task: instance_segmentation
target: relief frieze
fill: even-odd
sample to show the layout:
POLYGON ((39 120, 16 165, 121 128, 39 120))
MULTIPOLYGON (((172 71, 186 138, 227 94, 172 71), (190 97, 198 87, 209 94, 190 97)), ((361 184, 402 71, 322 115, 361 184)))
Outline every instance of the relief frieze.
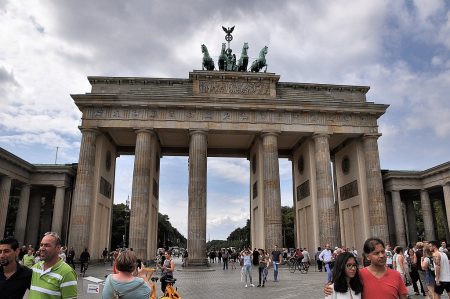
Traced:
POLYGON ((245 110, 244 111, 234 110, 175 109, 169 108, 119 108, 111 107, 107 108, 99 107, 95 107, 86 109, 86 119, 97 119, 101 120, 114 119, 120 119, 124 120, 129 119, 152 120, 157 121, 171 120, 178 121, 201 121, 224 122, 249 123, 268 123, 300 125, 316 125, 368 127, 377 126, 377 117, 372 115, 362 114, 340 113, 333 112, 329 113, 312 111, 296 112, 263 111, 245 110))
POLYGON ((270 96, 270 83, 252 82, 243 82, 221 81, 199 81, 199 90, 200 94, 219 94, 242 95, 247 95, 270 96))

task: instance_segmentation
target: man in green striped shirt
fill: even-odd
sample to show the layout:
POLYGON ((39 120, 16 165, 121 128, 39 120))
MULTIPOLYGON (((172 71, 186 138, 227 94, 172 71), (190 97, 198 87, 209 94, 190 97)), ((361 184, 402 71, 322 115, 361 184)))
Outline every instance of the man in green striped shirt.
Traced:
POLYGON ((24 266, 31 268, 33 266, 35 257, 34 257, 33 253, 33 249, 28 249, 28 250, 27 254, 24 255, 22 261, 24 266))
POLYGON ((52 299, 61 298, 65 299, 72 298, 77 298, 77 276, 74 270, 59 257, 61 242, 60 237, 54 231, 45 233, 40 245, 40 255, 41 261, 36 264, 32 267, 33 272, 31 281, 31 285, 28 299, 52 299))

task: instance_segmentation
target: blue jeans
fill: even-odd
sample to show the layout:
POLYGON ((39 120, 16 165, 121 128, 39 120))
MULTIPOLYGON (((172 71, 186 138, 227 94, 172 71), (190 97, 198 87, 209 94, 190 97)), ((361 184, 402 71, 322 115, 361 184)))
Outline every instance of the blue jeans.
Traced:
POLYGON ((330 267, 330 263, 328 262, 329 263, 325 263, 325 270, 327 273, 327 280, 328 282, 332 282, 332 275, 330 267))
POLYGON ((273 262, 274 276, 274 280, 277 281, 278 279, 278 272, 279 262, 273 262))
POLYGON ((251 265, 245 265, 244 267, 244 271, 245 281, 247 285, 247 276, 249 277, 250 283, 251 285, 252 283, 252 278, 251 269, 251 265))

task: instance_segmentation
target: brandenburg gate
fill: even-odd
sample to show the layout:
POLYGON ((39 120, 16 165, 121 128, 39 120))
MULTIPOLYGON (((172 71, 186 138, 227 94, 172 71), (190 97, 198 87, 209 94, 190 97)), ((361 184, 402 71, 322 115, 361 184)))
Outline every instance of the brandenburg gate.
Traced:
POLYGON ((377 142, 379 135, 377 121, 385 112, 388 106, 367 101, 366 97, 369 87, 359 86, 280 82, 280 76, 273 73, 197 70, 189 73, 188 79, 119 77, 88 77, 92 88, 90 93, 71 95, 83 115, 81 127, 82 137, 77 176, 72 208, 69 244, 79 253, 86 246, 92 252, 100 252, 104 247, 109 247, 116 159, 121 154, 135 154, 132 190, 129 244, 141 258, 153 259, 157 248, 157 218, 159 206, 159 169, 161 157, 175 155, 189 156, 188 217, 188 239, 189 265, 206 265, 207 157, 244 157, 250 160, 251 247, 271 249, 282 242, 279 158, 289 158, 292 162, 293 197, 296 220, 296 243, 311 250, 326 243, 362 248, 364 239, 374 235, 388 241, 388 230, 377 142))

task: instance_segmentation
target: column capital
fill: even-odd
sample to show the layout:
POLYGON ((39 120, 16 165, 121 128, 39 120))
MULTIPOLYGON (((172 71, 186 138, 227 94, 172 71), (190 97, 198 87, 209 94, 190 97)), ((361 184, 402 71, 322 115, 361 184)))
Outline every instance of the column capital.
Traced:
POLYGON ((101 133, 97 127, 86 127, 80 126, 78 127, 79 129, 82 133, 87 132, 92 132, 96 134, 96 135, 101 134, 101 133))
POLYGON ((274 136, 278 137, 281 133, 280 131, 263 131, 260 136, 262 137, 267 136, 274 136))
POLYGON ((190 129, 189 132, 189 136, 191 136, 195 134, 199 134, 206 135, 208 134, 208 130, 206 129, 190 129))
POLYGON ((450 181, 446 182, 445 181, 442 185, 442 187, 446 187, 444 186, 450 187, 450 181))
POLYGON ((324 137, 325 138, 329 139, 330 135, 330 134, 323 132, 315 132, 314 134, 313 132, 312 138, 315 139, 324 137))
POLYGON ((133 128, 134 132, 137 134, 142 132, 147 133, 155 134, 155 132, 153 128, 141 128, 135 127, 137 128, 133 128))
POLYGON ((377 139, 383 135, 380 133, 364 133, 362 137, 364 139, 371 139, 369 138, 377 139))

